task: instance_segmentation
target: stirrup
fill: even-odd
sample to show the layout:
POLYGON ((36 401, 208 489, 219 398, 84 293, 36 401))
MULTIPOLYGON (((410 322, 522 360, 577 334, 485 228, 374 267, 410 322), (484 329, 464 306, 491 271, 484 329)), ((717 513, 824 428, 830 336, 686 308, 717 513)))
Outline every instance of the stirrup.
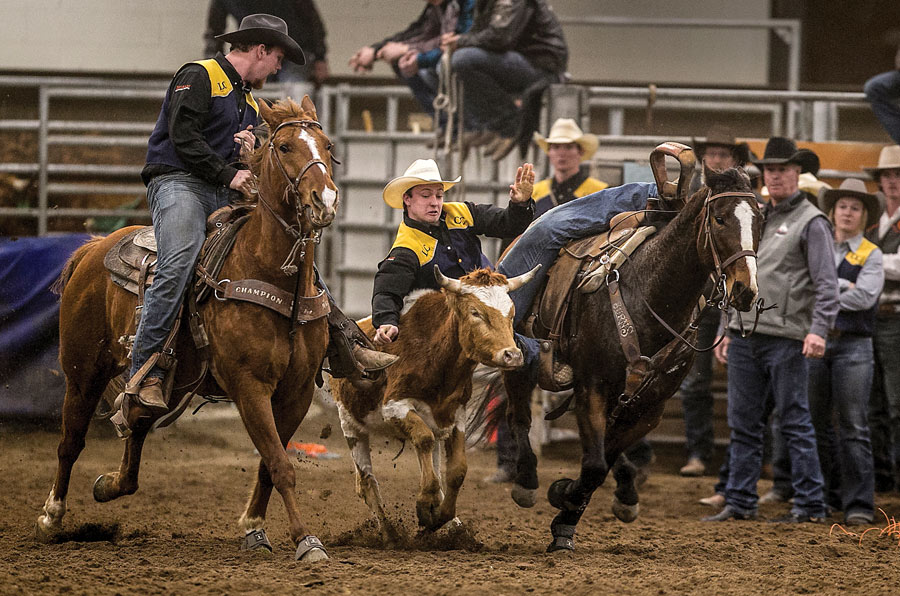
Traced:
POLYGON ((574 372, 571 366, 567 364, 556 360, 553 347, 552 342, 548 340, 541 340, 540 345, 539 366, 538 377, 540 386, 547 390, 557 392, 562 391, 571 387, 574 381, 574 372))

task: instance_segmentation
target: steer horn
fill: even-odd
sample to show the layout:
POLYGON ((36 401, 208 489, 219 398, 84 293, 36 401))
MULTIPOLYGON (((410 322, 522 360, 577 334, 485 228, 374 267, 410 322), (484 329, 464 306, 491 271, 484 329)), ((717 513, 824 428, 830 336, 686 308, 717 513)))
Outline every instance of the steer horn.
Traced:
POLYGON ((460 293, 463 284, 457 279, 449 278, 442 274, 439 269, 438 265, 434 265, 434 276, 439 286, 455 293, 460 293))
POLYGON ((508 291, 513 291, 528 283, 533 279, 537 272, 541 268, 541 264, 537 264, 533 269, 521 275, 507 279, 508 291))

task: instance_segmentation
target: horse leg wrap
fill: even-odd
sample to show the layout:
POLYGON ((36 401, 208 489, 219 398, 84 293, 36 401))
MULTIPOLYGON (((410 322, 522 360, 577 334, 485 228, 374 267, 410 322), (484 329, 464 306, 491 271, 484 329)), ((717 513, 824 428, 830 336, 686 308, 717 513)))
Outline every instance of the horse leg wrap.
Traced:
POLYGON ((574 551, 574 537, 576 526, 572 525, 558 524, 553 524, 551 530, 553 540, 547 548, 547 552, 553 552, 563 550, 574 551))
POLYGON ((239 548, 243 551, 253 551, 263 549, 271 553, 273 549, 264 530, 262 529, 258 529, 247 533, 241 542, 241 547, 239 548))
POLYGON ((323 555, 327 558, 327 553, 322 542, 317 537, 312 535, 308 535, 299 542, 295 555, 295 560, 299 561, 308 553, 316 549, 320 550, 323 555))

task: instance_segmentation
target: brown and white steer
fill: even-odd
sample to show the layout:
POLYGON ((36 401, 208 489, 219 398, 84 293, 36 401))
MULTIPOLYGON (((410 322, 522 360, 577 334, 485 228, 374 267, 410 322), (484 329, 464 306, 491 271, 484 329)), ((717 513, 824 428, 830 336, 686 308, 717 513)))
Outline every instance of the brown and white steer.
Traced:
MULTIPOLYGON (((428 530, 436 530, 456 517, 456 499, 467 470, 465 451, 465 410, 472 391, 472 373, 478 363, 507 370, 523 365, 523 353, 516 347, 513 330, 514 306, 507 293, 532 280, 535 270, 511 279, 486 269, 479 269, 457 280, 444 277, 435 266, 435 275, 442 291, 418 290, 406 298, 399 325, 400 335, 383 350, 399 356, 399 360, 386 370, 386 382, 365 391, 344 380, 334 379, 333 390, 338 406, 343 433, 349 445, 357 474, 357 492, 377 517, 385 540, 393 542, 397 535, 387 518, 372 464, 369 439, 370 432, 385 426, 402 440, 409 440, 416 450, 421 473, 420 490, 417 499, 418 524, 428 530), (446 457, 445 473, 441 473, 441 443, 446 457)), ((360 326, 371 338, 374 334, 371 318, 360 321, 360 326)))

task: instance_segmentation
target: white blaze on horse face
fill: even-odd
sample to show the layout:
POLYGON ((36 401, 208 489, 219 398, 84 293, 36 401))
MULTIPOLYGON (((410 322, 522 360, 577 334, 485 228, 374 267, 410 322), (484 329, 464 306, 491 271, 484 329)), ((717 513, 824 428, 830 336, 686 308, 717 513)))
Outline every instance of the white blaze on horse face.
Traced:
MULTIPOLYGON (((735 216, 740 223, 740 230, 741 246, 742 250, 753 250, 753 225, 756 215, 750 205, 745 202, 740 202, 735 208, 735 216)), ((744 259, 747 266, 750 277, 750 289, 754 293, 754 297, 758 295, 757 272, 757 265, 756 258, 745 256, 744 259)))
POLYGON ((481 302, 487 306, 495 309, 507 318, 512 318, 513 314, 513 303, 508 294, 507 286, 473 286, 462 284, 461 292, 465 294, 470 294, 474 296, 481 302))
MULTIPOLYGON (((322 161, 315 138, 305 129, 301 129, 298 138, 307 143, 309 149, 313 160, 322 161)), ((326 186, 321 192, 321 197, 326 207, 332 209, 334 208, 337 195, 336 191, 326 186)), ((321 163, 314 164, 327 176, 327 168, 321 163)))

